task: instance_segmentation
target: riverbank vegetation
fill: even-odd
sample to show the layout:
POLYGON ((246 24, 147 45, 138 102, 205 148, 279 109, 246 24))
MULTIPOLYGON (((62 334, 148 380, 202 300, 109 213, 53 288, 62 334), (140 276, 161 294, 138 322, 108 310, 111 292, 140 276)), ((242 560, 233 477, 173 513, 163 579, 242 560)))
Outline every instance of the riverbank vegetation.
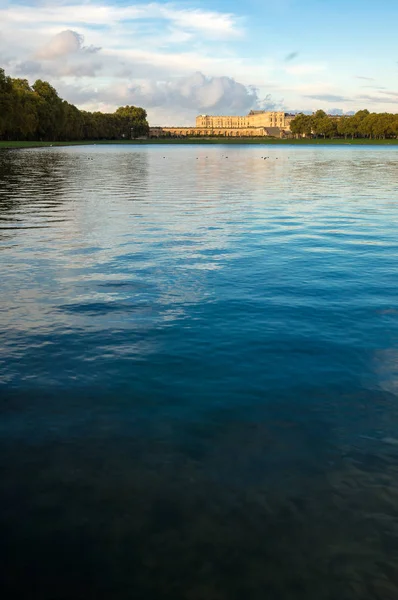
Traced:
POLYGON ((76 140, 115 140, 148 135, 149 130, 146 112, 143 108, 131 106, 120 107, 113 113, 89 112, 81 110, 59 97, 56 90, 46 81, 38 80, 31 86, 26 79, 13 79, 5 74, 4 70, 0 68, 0 140, 61 142, 76 140))
POLYGON ((111 140, 83 141, 49 142, 27 141, 0 141, 0 149, 16 149, 58 146, 85 145, 102 145, 111 144, 134 145, 224 145, 232 146, 235 145, 255 145, 316 146, 331 146, 346 145, 344 146, 389 145, 398 146, 398 139, 369 139, 361 138, 346 140, 343 138, 327 139, 329 138, 312 138, 286 139, 259 137, 253 138, 238 138, 234 139, 221 137, 215 138, 202 138, 161 138, 130 140, 111 140))
POLYGON ((398 138, 398 114, 384 113, 371 113, 367 110, 361 110, 350 116, 329 116, 323 110, 318 110, 313 115, 298 114, 289 125, 292 133, 298 136, 312 137, 313 136, 328 139, 339 137, 352 140, 361 139, 375 140, 382 139, 394 139, 398 138))

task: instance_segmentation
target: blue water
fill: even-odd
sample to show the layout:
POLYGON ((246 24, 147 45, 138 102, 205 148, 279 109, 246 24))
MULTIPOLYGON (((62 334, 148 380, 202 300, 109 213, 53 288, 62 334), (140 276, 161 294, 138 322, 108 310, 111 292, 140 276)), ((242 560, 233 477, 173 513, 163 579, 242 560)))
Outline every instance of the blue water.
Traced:
POLYGON ((394 147, 184 146, 89 146, 0 152, 0 444, 1 456, 0 545, 5 596, 56 600, 87 597, 183 600, 288 599, 396 599, 398 595, 398 315, 397 292, 398 150, 394 147))

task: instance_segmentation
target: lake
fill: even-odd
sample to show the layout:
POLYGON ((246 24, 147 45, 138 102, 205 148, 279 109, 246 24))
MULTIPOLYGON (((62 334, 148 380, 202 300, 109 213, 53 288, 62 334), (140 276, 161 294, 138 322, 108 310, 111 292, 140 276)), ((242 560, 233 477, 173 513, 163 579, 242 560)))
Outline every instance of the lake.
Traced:
POLYGON ((0 540, 2 597, 48 600, 133 598, 137 600, 338 600, 395 599, 398 594, 398 318, 397 268, 398 250, 398 147, 355 147, 348 144, 336 147, 111 145, 0 151, 0 468, 0 540))

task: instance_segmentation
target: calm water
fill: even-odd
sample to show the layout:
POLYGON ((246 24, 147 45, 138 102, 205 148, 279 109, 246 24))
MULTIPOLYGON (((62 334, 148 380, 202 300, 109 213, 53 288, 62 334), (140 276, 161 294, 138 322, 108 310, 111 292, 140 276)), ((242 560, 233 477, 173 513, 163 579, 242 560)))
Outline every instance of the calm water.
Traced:
POLYGON ((3 597, 48 600, 133 598, 137 600, 394 599, 398 597, 398 314, 397 291, 398 149, 387 147, 359 147, 95 146, 0 152, 0 468, 0 541, 3 597))

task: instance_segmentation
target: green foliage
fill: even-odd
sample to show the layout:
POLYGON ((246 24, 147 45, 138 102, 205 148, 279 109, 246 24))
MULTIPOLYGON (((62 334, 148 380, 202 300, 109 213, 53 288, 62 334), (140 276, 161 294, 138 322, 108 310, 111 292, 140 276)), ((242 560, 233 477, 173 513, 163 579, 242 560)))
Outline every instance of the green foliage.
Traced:
POLYGON ((291 131, 295 134, 300 135, 310 136, 312 129, 312 124, 311 117, 302 113, 300 113, 291 121, 290 126, 291 131))
POLYGON ((314 121, 320 120, 328 116, 327 115, 323 110, 317 110, 313 115, 312 117, 314 121))
POLYGON ((104 140, 128 139, 147 135, 149 131, 146 111, 140 107, 128 106, 119 108, 115 113, 109 114, 98 112, 92 113, 80 110, 73 105, 61 99, 54 88, 47 81, 37 80, 32 87, 26 79, 12 79, 5 74, 4 70, 0 68, 0 140, 36 141, 104 140))
POLYGON ((337 125, 336 121, 329 117, 325 115, 325 116, 314 119, 313 126, 313 131, 317 134, 321 135, 326 138, 326 137, 330 138, 334 136, 337 132, 337 125))
POLYGON ((9 121, 13 122, 14 118, 13 90, 11 78, 5 75, 4 69, 0 69, 0 136, 2 136, 6 133, 9 126, 9 121))
POLYGON ((337 130, 338 134, 343 136, 346 138, 349 136, 354 137, 356 130, 356 129, 353 122, 351 117, 350 117, 345 116, 340 118, 337 124, 337 130))
POLYGON ((290 125, 291 131, 298 136, 332 138, 339 136, 346 138, 360 138, 377 139, 398 138, 398 115, 387 113, 369 113, 367 109, 358 111, 355 115, 338 117, 326 115, 324 111, 318 110, 313 115, 309 116, 299 113, 292 121, 290 125))
POLYGON ((115 115, 118 117, 123 137, 130 137, 134 138, 147 135, 149 133, 149 129, 147 121, 147 114, 145 110, 139 107, 129 106, 117 108, 115 115))

